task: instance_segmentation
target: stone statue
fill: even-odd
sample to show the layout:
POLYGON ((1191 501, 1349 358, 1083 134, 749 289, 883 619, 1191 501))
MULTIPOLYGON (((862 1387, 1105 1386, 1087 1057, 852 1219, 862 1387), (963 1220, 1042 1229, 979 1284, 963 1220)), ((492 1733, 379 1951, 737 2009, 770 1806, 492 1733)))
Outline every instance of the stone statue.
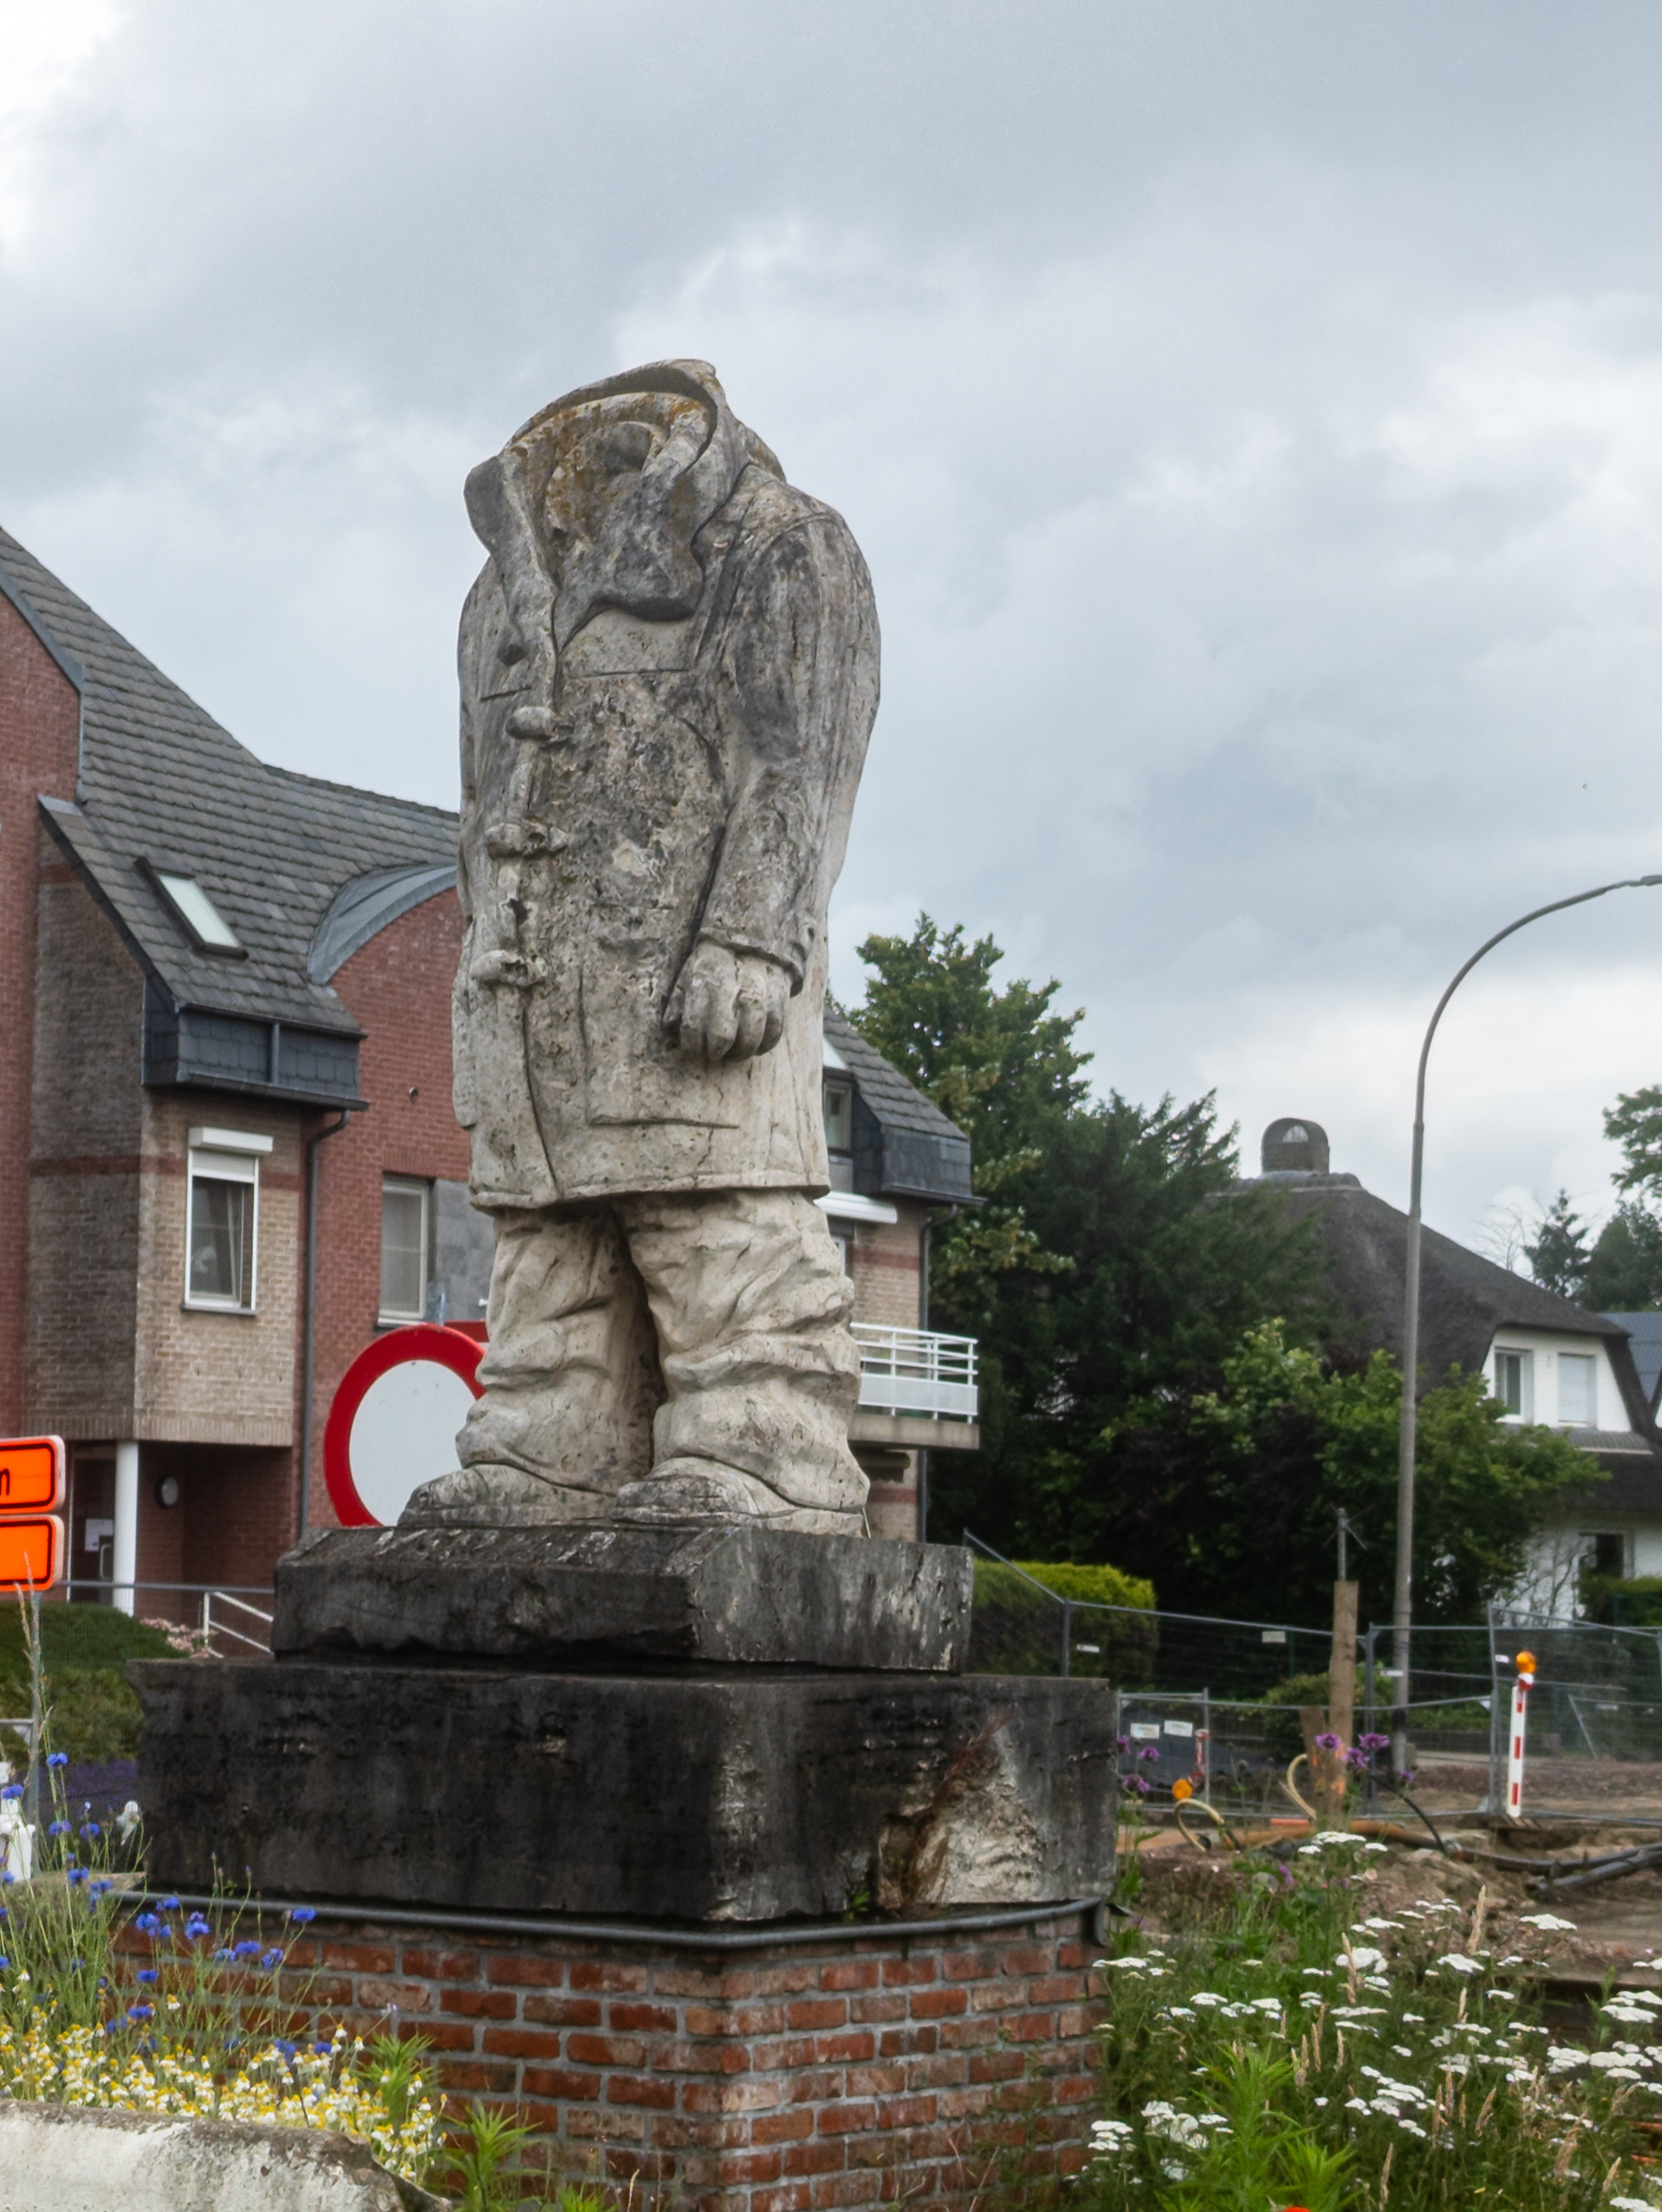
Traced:
POLYGON ((498 1224, 480 1397, 458 1439, 461 1468, 414 1493, 404 1526, 762 1519, 777 1527, 860 1534, 867 1484, 846 1441, 859 1382, 848 1283, 814 1194, 828 1187, 821 1077, 827 901, 840 869, 878 693, 878 634, 868 572, 841 517, 786 483, 774 454, 730 413, 713 369, 690 361, 654 365, 575 391, 542 411, 467 479, 468 514, 490 556, 462 615, 461 899, 467 928, 454 999, 457 1114, 472 1135, 471 1194, 498 1224))

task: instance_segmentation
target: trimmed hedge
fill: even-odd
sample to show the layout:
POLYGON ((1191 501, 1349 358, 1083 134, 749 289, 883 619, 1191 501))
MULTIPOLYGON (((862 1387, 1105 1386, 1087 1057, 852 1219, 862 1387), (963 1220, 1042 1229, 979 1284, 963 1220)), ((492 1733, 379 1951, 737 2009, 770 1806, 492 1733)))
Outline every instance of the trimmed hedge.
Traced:
POLYGON ((1590 1618, 1605 1625, 1662 1628, 1662 1575, 1626 1578, 1590 1576, 1582 1578, 1581 1597, 1590 1618))
POLYGON ((976 1559, 970 1668, 982 1673, 1061 1675, 1062 1667, 1063 1598, 1078 1606, 1112 1606, 1124 1610, 1106 1615, 1076 1611, 1072 1617, 1071 1675, 1112 1681, 1122 1687, 1145 1687, 1152 1682, 1159 1636, 1152 1584, 1111 1567, 1061 1563, 1020 1563, 1022 1572, 997 1562, 976 1559))

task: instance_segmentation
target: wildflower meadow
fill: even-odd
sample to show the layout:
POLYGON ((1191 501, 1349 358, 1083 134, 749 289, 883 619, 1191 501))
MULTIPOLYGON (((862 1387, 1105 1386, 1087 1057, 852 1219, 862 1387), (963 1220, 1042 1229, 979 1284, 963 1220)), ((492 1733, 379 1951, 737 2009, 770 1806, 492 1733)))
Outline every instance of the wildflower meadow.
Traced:
POLYGON ((1158 1938, 1131 1931, 1100 1967, 1111 1989, 1102 2040, 1103 2116, 1093 2125, 1093 2162, 1080 2190, 1113 2212, 1422 2212, 1493 2205, 1508 2212, 1652 2212, 1662 2201, 1651 2164, 1662 2129, 1662 2062, 1648 2040, 1662 2031, 1662 1992, 1621 1992, 1600 2006, 1588 2042, 1562 2039, 1542 2019, 1537 1994, 1547 1940, 1571 1924, 1547 1913, 1507 1919, 1503 1945, 1486 1894, 1468 1908, 1445 1898, 1373 1910, 1373 1867, 1386 1846, 1335 1831, 1237 1875, 1215 1916, 1200 1929, 1158 1938))

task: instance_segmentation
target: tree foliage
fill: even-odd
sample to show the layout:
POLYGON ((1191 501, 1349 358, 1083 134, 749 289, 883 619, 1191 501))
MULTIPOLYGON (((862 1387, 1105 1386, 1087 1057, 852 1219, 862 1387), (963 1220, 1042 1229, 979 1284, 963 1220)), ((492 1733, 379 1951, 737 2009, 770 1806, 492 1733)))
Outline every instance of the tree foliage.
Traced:
POLYGON ((999 947, 924 917, 910 938, 870 937, 860 953, 877 973, 852 1020, 973 1139, 976 1187, 989 1202, 938 1232, 932 1242, 932 1323, 981 1338, 983 1449, 931 1454, 931 1535, 955 1539, 965 1525, 1009 1553, 1081 1561, 1117 1557, 1101 1511, 1107 1431, 1131 1402, 1222 1360, 1249 1324, 1279 1311, 1296 1340, 1319 1343, 1328 1315, 1316 1234, 1266 1191, 1221 1200, 1237 1176, 1233 1133, 1218 1129, 1213 1099, 1140 1108, 1119 1096, 1091 1100, 1074 1033, 1081 1016, 1055 1012, 1057 983, 996 985, 999 947))
POLYGON ((1581 1291, 1584 1304, 1599 1311, 1662 1310, 1662 1222, 1657 1209, 1662 1206, 1662 1086, 1652 1085, 1623 1095, 1603 1114, 1605 1134, 1621 1147, 1624 1164, 1613 1180, 1618 1190, 1627 1194, 1604 1226, 1593 1249, 1581 1291))
MULTIPOLYGON (((1160 1394, 1129 1409, 1113 1432, 1107 1487, 1113 1522, 1113 1556, 1126 1571, 1152 1578, 1164 1605, 1181 1591, 1183 1610, 1241 1613, 1246 1591, 1274 1592, 1278 1617, 1320 1623, 1330 1608, 1337 1509, 1343 1505, 1367 1545, 1350 1553, 1365 1617, 1386 1618, 1392 1602, 1401 1379, 1399 1363, 1385 1351, 1345 1370, 1291 1343, 1274 1319, 1251 1329, 1203 1387, 1160 1394)), ((1414 1611, 1423 1620, 1470 1621, 1524 1571, 1530 1538, 1557 1500, 1606 1478, 1558 1431, 1508 1424, 1481 1376, 1453 1373, 1419 1403, 1414 1611)))
POLYGON ((1593 1311, 1603 1312, 1650 1311, 1662 1309, 1662 1221, 1644 1202, 1630 1199, 1618 1205, 1594 1245, 1581 1293, 1583 1303, 1593 1311))
POLYGON ((1535 1281, 1545 1289, 1573 1300, 1581 1294, 1593 1253, 1585 1238, 1585 1221, 1572 1210, 1567 1190, 1561 1190, 1538 1224, 1534 1239, 1522 1246, 1535 1281))

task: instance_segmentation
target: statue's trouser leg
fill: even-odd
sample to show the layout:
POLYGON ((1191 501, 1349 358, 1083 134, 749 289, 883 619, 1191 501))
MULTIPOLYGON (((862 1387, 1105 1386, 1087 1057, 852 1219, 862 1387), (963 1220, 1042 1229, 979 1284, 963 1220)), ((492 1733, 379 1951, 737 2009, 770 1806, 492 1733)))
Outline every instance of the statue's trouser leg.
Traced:
POLYGON ((750 1478, 788 1508, 859 1517, 869 1487, 847 1444, 847 1426, 858 1397, 860 1358, 848 1326, 854 1294, 821 1213, 797 1191, 737 1190, 703 1194, 634 1196, 617 1201, 619 1217, 651 1305, 666 1397, 653 1422, 653 1471, 704 1462, 750 1478))
POLYGON ((646 1474, 652 1458, 652 1413, 663 1394, 651 1316, 612 1205, 599 1201, 542 1211, 500 1214, 487 1313, 489 1345, 477 1374, 484 1388, 457 1441, 463 1467, 513 1467, 570 1489, 612 1495, 625 1482, 646 1474))

